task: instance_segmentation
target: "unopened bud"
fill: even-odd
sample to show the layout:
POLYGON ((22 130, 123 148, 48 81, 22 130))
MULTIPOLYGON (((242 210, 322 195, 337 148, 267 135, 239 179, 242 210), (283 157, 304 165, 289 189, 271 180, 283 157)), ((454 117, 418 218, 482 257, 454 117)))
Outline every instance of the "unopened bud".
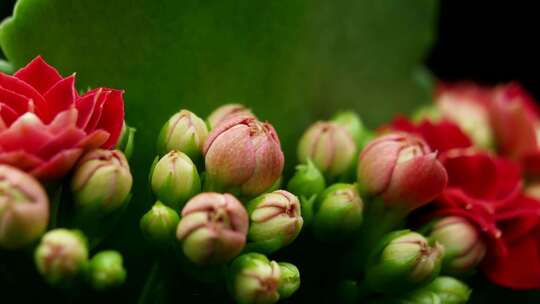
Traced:
POLYGON ((158 201, 154 205, 141 219, 140 224, 140 228, 144 238, 153 245, 161 247, 166 247, 175 237, 176 228, 180 219, 178 212, 158 201))
POLYGON ((309 198, 313 196, 321 193, 326 187, 324 178, 322 174, 313 163, 311 160, 308 160, 306 164, 301 164, 296 167, 296 172, 289 182, 287 187, 289 191, 300 197, 309 198))
POLYGON ((255 117, 251 110, 240 104, 226 104, 221 106, 215 110, 209 115, 207 119, 209 126, 211 130, 215 129, 216 127, 227 120, 241 115, 245 116, 246 115, 250 116, 255 117))
POLYGON ((97 290, 104 290, 119 286, 124 283, 126 276, 126 271, 123 265, 123 257, 119 252, 112 250, 108 250, 97 253, 90 261, 88 268, 88 278, 93 288, 97 290))
POLYGON ((187 110, 181 110, 181 111, 173 115, 162 128, 158 140, 158 152, 162 155, 174 150, 183 152, 192 159, 196 161, 200 159, 205 141, 208 135, 208 131, 204 121, 193 113, 187 110))

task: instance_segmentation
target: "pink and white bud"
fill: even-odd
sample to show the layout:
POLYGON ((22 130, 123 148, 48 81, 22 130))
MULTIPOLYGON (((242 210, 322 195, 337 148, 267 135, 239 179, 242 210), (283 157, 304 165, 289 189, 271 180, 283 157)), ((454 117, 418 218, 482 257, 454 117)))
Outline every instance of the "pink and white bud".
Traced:
POLYGON ((14 249, 22 247, 29 244, 38 238, 45 230, 47 226, 49 218, 49 203, 47 195, 40 183, 30 175, 13 167, 5 165, 0 165, 0 248, 7 249, 14 249))
POLYGON ((340 124, 335 122, 324 122, 320 121, 312 125, 304 134, 300 140, 298 148, 298 157, 300 162, 306 163, 309 158, 323 174, 331 179, 343 174, 347 172, 353 165, 357 151, 355 140, 347 128, 340 124))
POLYGON ((252 116, 238 116, 228 120, 211 132, 205 144, 204 151, 206 169, 208 179, 221 190, 226 189, 240 190, 244 195, 254 196, 264 192, 268 189, 278 180, 282 173, 284 164, 284 158, 279 139, 275 130, 269 123, 262 123, 252 116))
POLYGON ((448 179, 446 171, 437 158, 437 152, 432 152, 424 141, 416 136, 405 133, 391 133, 375 139, 364 148, 359 158, 357 173, 360 187, 371 195, 377 195, 382 197, 386 203, 404 211, 408 212, 422 206, 437 197, 445 187, 448 179))
POLYGON ((250 109, 246 108, 245 105, 232 103, 233 104, 226 104, 216 109, 208 116, 207 121, 210 128, 212 130, 219 126, 222 123, 226 121, 231 118, 238 116, 251 116, 255 118, 257 117, 252 113, 250 109))

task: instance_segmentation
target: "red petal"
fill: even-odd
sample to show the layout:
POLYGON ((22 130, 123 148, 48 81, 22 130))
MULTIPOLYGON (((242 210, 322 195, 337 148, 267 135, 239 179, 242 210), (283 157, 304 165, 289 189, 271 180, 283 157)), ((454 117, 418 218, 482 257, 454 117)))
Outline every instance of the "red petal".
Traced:
POLYGON ((31 86, 23 81, 19 79, 12 76, 0 73, 0 86, 6 89, 18 94, 26 97, 33 100, 36 108, 36 113, 41 117, 48 115, 47 110, 45 104, 45 100, 42 95, 31 86))
POLYGON ((16 93, 12 91, 6 89, 0 86, 0 103, 7 105, 20 115, 28 111, 29 103, 30 99, 22 95, 16 93))
MULTIPOLYGON (((102 89, 98 89, 96 92, 96 97, 95 102, 94 109, 89 120, 87 126, 86 124, 85 130, 88 134, 89 133, 95 130, 101 118, 105 101, 106 101, 110 92, 102 89)), ((90 91, 93 92, 95 91, 90 91)))
POLYGON ((21 150, 9 152, 4 153, 0 152, 0 163, 10 165, 18 168, 25 171, 29 171, 43 163, 43 161, 34 155, 33 155, 21 150))
POLYGON ((50 115, 47 119, 44 120, 44 123, 49 123, 57 114, 74 106, 75 101, 77 97, 76 89, 74 85, 75 77, 71 76, 61 80, 52 87, 44 95, 50 115))
POLYGON ((57 179, 62 177, 70 171, 73 167, 82 154, 83 150, 81 149, 72 149, 63 151, 55 156, 47 162, 30 172, 32 175, 41 180, 46 180, 57 179))
POLYGON ((91 118, 93 113, 96 106, 97 99, 100 93, 95 91, 92 91, 87 93, 76 101, 76 107, 78 111, 78 117, 77 126, 85 130, 91 118))
POLYGON ((106 142, 109 137, 109 135, 106 131, 102 130, 96 130, 78 143, 77 146, 83 148, 87 150, 95 149, 100 147, 106 142))
POLYGON ((76 108, 72 108, 58 114, 51 123, 47 126, 47 130, 52 134, 56 134, 61 132, 68 128, 75 128, 76 126, 77 119, 78 113, 76 108))
POLYGON ((7 127, 11 125, 19 116, 14 110, 6 105, 2 104, 0 104, 0 120, 2 120, 4 127, 7 127))
POLYGON ((52 157, 62 151, 67 150, 74 147, 84 138, 86 134, 82 130, 72 127, 65 130, 41 148, 36 154, 43 159, 48 159, 52 157))
POLYGON ((107 141, 103 146, 105 148, 112 148, 117 142, 120 136, 122 130, 124 118, 124 110, 123 91, 114 90, 110 90, 110 93, 104 104, 103 109, 102 115, 96 128, 104 130, 108 132, 110 136, 107 141))
POLYGON ((38 92, 42 94, 49 90, 53 85, 63 79, 56 69, 46 63, 41 56, 38 56, 25 67, 21 69, 14 74, 15 77, 24 81, 34 87, 38 92))
POLYGON ((51 136, 47 132, 45 127, 34 114, 27 113, 16 120, 11 126, 11 127, 0 134, 0 145, 4 151, 9 151, 24 150, 30 153, 34 153, 51 140, 51 136))

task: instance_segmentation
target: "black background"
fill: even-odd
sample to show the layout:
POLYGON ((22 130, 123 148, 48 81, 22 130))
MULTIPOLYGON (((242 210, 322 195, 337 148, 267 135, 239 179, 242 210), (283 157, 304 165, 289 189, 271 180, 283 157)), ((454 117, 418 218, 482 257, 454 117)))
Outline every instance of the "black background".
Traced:
MULTIPOLYGON (((426 57, 425 63, 436 77, 448 81, 470 80, 485 84, 496 84, 515 80, 521 82, 535 97, 540 98, 540 78, 538 74, 540 70, 540 48, 538 44, 538 32, 539 24, 537 16, 537 11, 532 3, 528 4, 523 1, 506 1, 498 3, 479 1, 462 1, 442 0, 440 4, 440 15, 437 27, 437 38, 431 51, 426 57)), ((536 293, 516 293, 500 289, 481 281, 477 281, 474 288, 483 292, 473 294, 476 303, 505 303, 511 299, 516 303, 538 303, 536 293)), ((0 20, 11 14, 15 0, 0 0, 0 20)))

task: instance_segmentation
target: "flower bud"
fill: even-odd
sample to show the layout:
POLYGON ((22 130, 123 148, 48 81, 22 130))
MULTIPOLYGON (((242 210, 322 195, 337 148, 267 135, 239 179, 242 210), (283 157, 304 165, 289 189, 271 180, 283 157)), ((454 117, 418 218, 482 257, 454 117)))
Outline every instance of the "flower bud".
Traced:
POLYGON ((134 142, 135 138, 134 140, 136 129, 131 127, 129 127, 124 121, 121 134, 118 142, 115 148, 116 149, 123 152, 126 157, 129 161, 133 152, 134 142))
POLYGON ((180 219, 178 212, 158 201, 154 205, 141 219, 140 224, 140 228, 144 238, 153 245, 161 247, 166 247, 175 237, 176 228, 180 219))
POLYGON ((332 121, 341 125, 347 129, 354 139, 358 147, 363 147, 367 142, 367 141, 371 136, 370 132, 366 129, 362 122, 360 118, 355 112, 351 111, 344 111, 337 114, 333 116, 332 121))
POLYGON ((466 219, 461 217, 454 216, 450 216, 441 219, 434 223, 428 237, 432 241, 436 241, 444 246, 445 254, 443 260, 443 271, 447 273, 456 274, 464 274, 473 270, 482 260, 486 252, 486 244, 481 238, 480 234, 475 226, 466 219))
POLYGON ((366 273, 366 281, 372 290, 383 293, 396 293, 415 288, 429 282, 438 275, 440 270, 444 249, 440 244, 436 243, 432 246, 429 245, 427 240, 421 235, 417 233, 405 230, 391 233, 382 240, 379 246, 375 247, 367 266, 366 273))
POLYGON ((123 266, 123 257, 119 252, 112 250, 108 250, 97 253, 90 261, 87 272, 88 279, 93 288, 97 290, 104 290, 122 285, 124 283, 126 276, 126 271, 123 266))
POLYGON ((472 291, 467 285, 460 281, 454 278, 446 276, 439 276, 430 283, 421 289, 430 291, 436 294, 441 300, 441 304, 463 304, 467 303, 469 298, 472 291))
POLYGON ((155 165, 151 173, 151 185, 154 193, 160 201, 176 210, 180 209, 188 199, 200 192, 201 188, 200 178, 195 165, 187 155, 179 151, 173 150, 162 157, 155 165))
POLYGON ((418 137, 405 133, 393 133, 379 137, 365 147, 360 155, 358 165, 358 176, 360 188, 371 195, 381 195, 388 205, 405 212, 409 212, 427 203, 440 194, 445 187, 448 179, 446 171, 443 166, 437 159, 436 153, 432 152, 426 143, 418 137))
POLYGON ((50 284, 55 285, 74 278, 81 272, 86 265, 88 258, 88 252, 87 241, 83 234, 77 230, 70 230, 59 228, 47 232, 43 237, 34 254, 35 263, 39 272, 50 284))
POLYGON ((280 286, 281 270, 278 264, 274 261, 269 261, 267 257, 258 253, 247 253, 236 258, 233 262, 230 269, 229 288, 236 303, 241 304, 267 304, 276 303, 280 298, 279 288, 280 286))
POLYGON ((394 304, 446 304, 442 300, 436 293, 423 289, 419 289, 407 294, 404 296, 394 301, 388 302, 394 304))
POLYGON ((182 211, 182 216, 177 228, 176 238, 182 242, 182 246, 184 253, 188 259, 197 264, 201 265, 218 264, 226 262, 233 258, 241 252, 245 244, 248 230, 248 215, 243 205, 233 195, 208 192, 195 195, 185 206, 182 211))
POLYGON ((322 192, 326 188, 324 177, 311 160, 307 160, 307 163, 296 166, 296 172, 289 182, 287 186, 288 190, 300 197, 309 198, 322 192))
POLYGON ((327 188, 320 196, 314 207, 314 214, 312 226, 315 236, 322 240, 340 240, 352 236, 361 226, 363 219, 363 211, 364 205, 362 199, 359 195, 356 185, 350 184, 338 183, 327 188))
POLYGON ((226 104, 221 106, 212 112, 207 118, 208 124, 211 130, 215 129, 219 125, 224 122, 231 118, 238 116, 243 116, 247 115, 250 116, 255 117, 251 110, 240 104, 226 104))
POLYGON ((187 110, 182 110, 175 114, 166 122, 161 131, 158 140, 158 152, 162 155, 174 150, 180 151, 184 153, 192 159, 196 161, 200 159, 204 143, 208 135, 207 127, 204 121, 193 113, 187 110))
POLYGON ((295 195, 283 190, 278 190, 273 192, 264 194, 256 198, 248 203, 247 207, 250 219, 250 223, 248 235, 249 246, 250 250, 259 251, 266 253, 271 253, 291 243, 297 237, 301 230, 303 223, 299 200, 295 195))
POLYGON ((221 124, 211 132, 206 142, 204 151, 207 176, 211 183, 219 189, 238 190, 245 195, 253 196, 263 193, 275 183, 282 174, 284 163, 284 158, 278 137, 274 129, 270 124, 260 122, 251 116, 236 116, 221 124))
POLYGON ((49 203, 47 195, 41 184, 30 175, 13 167, 5 165, 0 165, 0 248, 5 249, 14 249, 22 247, 29 244, 38 238, 45 230, 47 226, 49 217, 49 203))
POLYGON ((304 134, 300 140, 298 147, 298 157, 300 162, 305 163, 310 158, 320 171, 330 180, 346 173, 353 165, 357 151, 357 147, 354 138, 344 126, 334 122, 324 122, 320 121, 312 125, 304 134))
POLYGON ((71 188, 73 192, 75 202, 78 208, 85 209, 99 210, 105 212, 110 212, 118 209, 126 202, 132 186, 132 177, 128 163, 123 153, 117 150, 108 150, 98 149, 90 152, 83 157, 80 161, 71 182, 71 188))
POLYGON ((279 262, 278 265, 280 269, 280 276, 278 284, 278 291, 280 295, 280 299, 284 299, 288 298, 294 294, 300 286, 300 273, 298 269, 295 265, 289 263, 283 262, 279 262))

